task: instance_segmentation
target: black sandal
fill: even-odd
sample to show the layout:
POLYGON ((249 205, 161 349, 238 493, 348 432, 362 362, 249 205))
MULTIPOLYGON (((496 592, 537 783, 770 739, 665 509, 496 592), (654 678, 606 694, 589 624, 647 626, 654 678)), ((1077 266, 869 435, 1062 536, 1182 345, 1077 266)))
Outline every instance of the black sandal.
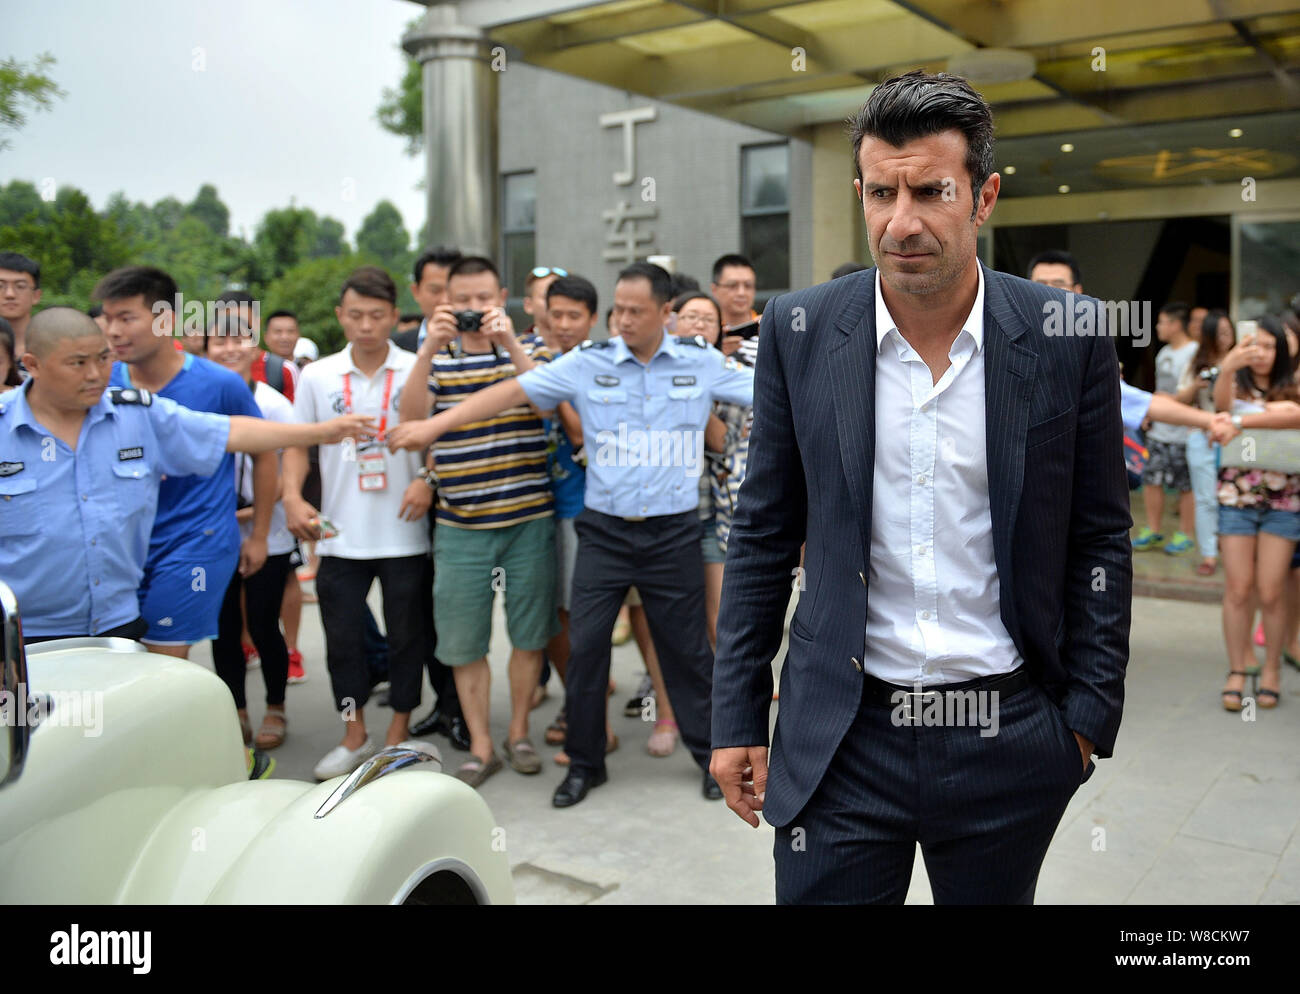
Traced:
MULTIPOLYGON (((1242 701, 1243 691, 1237 690, 1223 689, 1221 693, 1222 704, 1225 710, 1232 712, 1240 712, 1243 708, 1242 701), (1232 706, 1231 699, 1235 699, 1235 706, 1232 706)), ((1241 671, 1229 670, 1227 676, 1238 675, 1245 677, 1250 675, 1245 671, 1241 671)))

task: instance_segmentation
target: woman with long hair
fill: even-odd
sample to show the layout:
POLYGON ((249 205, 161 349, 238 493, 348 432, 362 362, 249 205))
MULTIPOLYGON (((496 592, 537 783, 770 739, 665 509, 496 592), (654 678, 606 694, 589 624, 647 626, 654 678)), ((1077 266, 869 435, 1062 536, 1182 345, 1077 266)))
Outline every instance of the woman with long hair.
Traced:
MULTIPOLYGON (((1263 709, 1275 707, 1280 699, 1280 665, 1285 626, 1285 586, 1300 527, 1300 474, 1274 466, 1224 466, 1219 473, 1219 540, 1225 571, 1223 625, 1230 666, 1227 683, 1221 692, 1224 709, 1241 711, 1245 677, 1256 667, 1250 631, 1255 597, 1261 607, 1266 641, 1266 658, 1260 678, 1257 705, 1263 709)), ((1223 358, 1214 390, 1216 410, 1233 412, 1233 427, 1238 431, 1266 428, 1300 428, 1300 395, 1292 379, 1293 368, 1284 328, 1275 318, 1260 318, 1256 334, 1248 335, 1223 358)))
MULTIPOLYGON (((1194 430, 1189 433, 1186 445, 1187 461, 1195 502, 1195 532, 1202 559, 1195 569, 1198 574, 1208 576, 1216 572, 1218 555, 1217 532, 1218 507, 1217 496, 1217 449, 1206 432, 1194 430)), ((1213 389, 1219 373, 1219 363, 1235 342, 1235 328, 1225 311, 1213 309, 1208 311, 1201 323, 1198 349, 1179 382, 1176 397, 1179 402, 1214 413, 1213 389)))

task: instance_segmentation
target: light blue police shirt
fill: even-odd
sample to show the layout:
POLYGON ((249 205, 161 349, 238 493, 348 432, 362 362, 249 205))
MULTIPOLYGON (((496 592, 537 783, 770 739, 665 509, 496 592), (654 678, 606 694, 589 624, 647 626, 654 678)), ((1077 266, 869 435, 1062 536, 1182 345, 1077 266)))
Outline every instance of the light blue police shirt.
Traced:
POLYGON ((517 381, 531 402, 541 410, 553 409, 561 400, 571 403, 581 418, 587 462, 585 507, 622 517, 652 517, 697 510, 699 501, 698 483, 703 465, 704 430, 715 399, 751 407, 753 403, 753 371, 722 354, 699 335, 688 339, 665 333, 648 363, 640 362, 620 337, 603 342, 586 342, 552 362, 521 374, 517 381))
POLYGON ((126 624, 140 616, 137 594, 147 554, 161 477, 215 473, 227 451, 229 417, 193 411, 140 389, 108 390, 86 414, 75 451, 39 424, 26 400, 30 382, 0 395, 0 578, 12 588, 18 600, 25 636, 91 635, 126 624))

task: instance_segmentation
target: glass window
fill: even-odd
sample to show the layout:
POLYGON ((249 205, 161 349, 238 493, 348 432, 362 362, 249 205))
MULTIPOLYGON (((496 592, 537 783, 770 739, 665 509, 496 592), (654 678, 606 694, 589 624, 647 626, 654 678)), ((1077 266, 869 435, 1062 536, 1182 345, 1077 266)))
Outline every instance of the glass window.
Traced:
POLYGON ((790 283, 789 166, 789 149, 786 143, 742 147, 741 155, 741 252, 754 263, 759 291, 756 307, 761 308, 762 304, 771 294, 788 288, 790 283))
POLYGON ((534 172, 508 174, 503 176, 502 223, 502 245, 501 260, 503 281, 510 295, 511 310, 520 309, 526 277, 535 264, 536 248, 535 214, 536 200, 536 177, 534 172))
POLYGON ((1288 308, 1296 287, 1296 275, 1300 270, 1300 219, 1258 221, 1241 218, 1238 223, 1238 232, 1236 314, 1238 319, 1252 319, 1264 314, 1276 314, 1288 308))

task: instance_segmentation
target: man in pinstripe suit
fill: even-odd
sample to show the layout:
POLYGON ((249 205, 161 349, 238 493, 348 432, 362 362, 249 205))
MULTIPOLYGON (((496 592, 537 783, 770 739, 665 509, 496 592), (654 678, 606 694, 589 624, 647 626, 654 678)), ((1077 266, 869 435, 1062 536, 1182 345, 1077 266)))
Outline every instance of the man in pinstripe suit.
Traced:
POLYGON ((1130 514, 1123 458, 1117 358, 1097 308, 1089 335, 1054 335, 1043 317, 1050 309, 1096 302, 986 269, 976 258, 976 234, 992 212, 999 188, 989 107, 961 78, 912 72, 879 85, 854 122, 855 183, 877 267, 773 300, 762 317, 749 467, 729 541, 714 674, 712 771, 733 811, 756 827, 758 810, 776 827, 776 893, 780 903, 902 903, 919 842, 938 903, 1031 903, 1042 858, 1071 795, 1114 746, 1121 715, 1131 606, 1130 514), (767 763, 772 660, 778 649, 793 575, 801 591, 780 680, 780 712, 767 763))

